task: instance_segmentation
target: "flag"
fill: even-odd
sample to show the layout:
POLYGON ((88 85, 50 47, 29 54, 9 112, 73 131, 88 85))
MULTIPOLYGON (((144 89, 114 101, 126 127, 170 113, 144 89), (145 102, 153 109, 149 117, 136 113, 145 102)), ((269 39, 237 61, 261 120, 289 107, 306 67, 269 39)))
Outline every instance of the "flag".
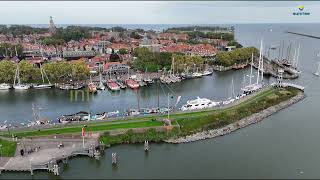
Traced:
POLYGON ((85 129, 86 128, 82 127, 82 137, 86 136, 85 135, 85 129))

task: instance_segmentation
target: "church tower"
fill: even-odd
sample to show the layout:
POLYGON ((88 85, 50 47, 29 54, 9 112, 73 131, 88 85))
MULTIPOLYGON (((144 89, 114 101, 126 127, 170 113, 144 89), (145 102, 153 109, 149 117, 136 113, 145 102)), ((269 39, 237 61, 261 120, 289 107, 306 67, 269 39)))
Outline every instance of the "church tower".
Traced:
POLYGON ((52 36, 53 35, 56 33, 56 29, 55 25, 53 21, 53 17, 51 15, 50 18, 49 28, 49 32, 52 36))

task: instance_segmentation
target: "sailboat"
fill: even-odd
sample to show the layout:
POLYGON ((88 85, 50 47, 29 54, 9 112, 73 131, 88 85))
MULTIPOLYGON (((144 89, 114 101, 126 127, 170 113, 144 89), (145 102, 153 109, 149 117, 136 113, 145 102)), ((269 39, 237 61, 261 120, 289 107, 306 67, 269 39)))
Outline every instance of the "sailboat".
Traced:
POLYGON ((232 78, 230 91, 231 95, 228 99, 222 102, 224 106, 225 105, 235 102, 233 101, 235 101, 234 97, 235 97, 234 91, 234 87, 233 78, 232 78))
POLYGON ((262 88, 263 74, 264 70, 263 69, 263 44, 261 39, 261 42, 259 58, 257 74, 257 79, 256 83, 252 83, 252 79, 253 75, 252 76, 253 59, 253 55, 252 53, 251 62, 251 66, 249 80, 249 85, 246 86, 241 89, 245 94, 249 94, 258 90, 262 88), (260 76, 261 74, 261 78, 260 76))
POLYGON ((317 71, 313 73, 314 75, 319 76, 320 76, 320 62, 318 62, 318 64, 317 71))
POLYGON ((19 65, 17 65, 17 66, 14 79, 14 83, 13 88, 17 90, 26 90, 30 88, 30 86, 25 84, 21 84, 21 81, 19 75, 20 77, 19 65), (18 81, 16 84, 16 80, 18 81))
POLYGON ((36 89, 47 89, 52 88, 53 85, 51 83, 47 75, 42 67, 41 62, 40 64, 40 69, 42 78, 43 84, 34 85, 33 87, 36 89), (44 76, 47 80, 48 82, 48 84, 45 84, 44 76))
POLYGON ((100 71, 99 75, 100 83, 99 81, 99 86, 96 88, 99 90, 105 90, 105 87, 102 81, 102 75, 100 71))
POLYGON ((192 74, 192 77, 197 78, 203 77, 202 76, 201 72, 200 74, 197 67, 197 71, 192 74))

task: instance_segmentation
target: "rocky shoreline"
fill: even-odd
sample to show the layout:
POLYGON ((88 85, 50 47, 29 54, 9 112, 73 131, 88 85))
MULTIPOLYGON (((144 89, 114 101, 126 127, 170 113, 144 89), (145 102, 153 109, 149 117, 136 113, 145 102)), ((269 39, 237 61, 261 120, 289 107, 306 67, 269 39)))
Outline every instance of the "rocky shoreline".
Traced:
POLYGON ((165 142, 170 143, 176 144, 181 143, 187 143, 216 137, 226 135, 241 128, 243 128, 250 125, 261 121, 265 118, 275 113, 296 103, 305 98, 305 95, 302 91, 295 96, 288 100, 280 103, 276 105, 270 107, 258 113, 253 114, 236 122, 230 124, 222 128, 218 129, 209 130, 193 134, 188 136, 172 139, 165 140, 165 142))

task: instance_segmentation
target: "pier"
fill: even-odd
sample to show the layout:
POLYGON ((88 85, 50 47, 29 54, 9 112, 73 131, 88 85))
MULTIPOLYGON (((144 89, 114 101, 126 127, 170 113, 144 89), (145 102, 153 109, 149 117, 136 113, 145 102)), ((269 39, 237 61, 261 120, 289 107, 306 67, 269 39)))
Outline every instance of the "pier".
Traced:
POLYGON ((36 139, 24 139, 19 142, 17 149, 16 156, 8 159, 4 159, 0 164, 0 171, 25 171, 30 172, 32 176, 36 170, 46 170, 53 173, 55 175, 60 175, 60 168, 57 162, 67 163, 69 158, 74 156, 83 155, 98 159, 99 159, 100 155, 99 148, 99 144, 96 138, 86 139, 84 147, 81 139, 49 139, 45 138, 43 139, 40 138, 36 139), (34 152, 28 153, 27 152, 28 147, 41 147, 41 149, 34 152), (23 156, 19 153, 22 148, 26 152, 23 156))
MULTIPOLYGON (((277 78, 278 76, 278 69, 283 69, 284 71, 283 75, 283 79, 295 79, 299 77, 299 76, 298 72, 295 72, 293 71, 297 71, 292 69, 284 66, 277 62, 273 60, 269 60, 265 58, 264 57, 263 64, 263 71, 264 75, 268 75, 277 78)), ((259 62, 257 58, 255 58, 253 62, 253 67, 256 69, 258 69, 258 64, 259 62)))

